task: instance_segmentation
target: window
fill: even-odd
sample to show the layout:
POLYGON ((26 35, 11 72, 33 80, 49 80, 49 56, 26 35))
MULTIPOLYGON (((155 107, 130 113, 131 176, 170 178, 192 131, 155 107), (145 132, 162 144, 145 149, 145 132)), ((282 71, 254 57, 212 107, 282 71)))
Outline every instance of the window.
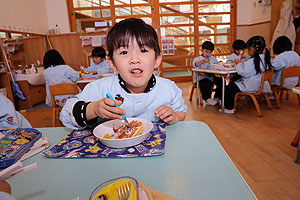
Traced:
POLYGON ((151 0, 120 0, 116 1, 90 0, 67 0, 69 7, 72 31, 75 31, 76 20, 80 22, 82 29, 88 27, 96 27, 96 30, 108 28, 113 24, 123 19, 131 17, 141 18, 146 22, 152 25, 156 30, 160 39, 168 38, 174 41, 173 50, 163 51, 163 62, 161 66, 162 75, 167 76, 176 72, 180 71, 186 74, 192 68, 191 61, 194 57, 201 55, 201 45, 203 41, 210 40, 215 44, 215 51, 213 52, 215 56, 222 56, 230 54, 231 45, 235 36, 235 13, 234 9, 236 4, 236 0, 151 0), (95 26, 95 21, 103 25, 99 27, 95 26))

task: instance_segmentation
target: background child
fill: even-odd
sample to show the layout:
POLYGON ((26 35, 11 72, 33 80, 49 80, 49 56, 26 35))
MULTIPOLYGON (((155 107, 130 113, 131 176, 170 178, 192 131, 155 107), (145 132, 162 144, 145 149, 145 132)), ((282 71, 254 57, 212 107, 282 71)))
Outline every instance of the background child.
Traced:
POLYGON ((0 93, 0 129, 15 128, 31 128, 31 126, 29 122, 27 121, 25 117, 15 110, 15 108, 13 104, 10 100, 0 93))
MULTIPOLYGON (((275 55, 278 55, 273 59, 272 63, 274 70, 272 80, 272 85, 277 85, 279 86, 281 82, 282 70, 285 68, 292 66, 300 66, 300 58, 298 54, 296 52, 292 51, 292 43, 288 37, 284 36, 279 36, 275 41, 273 45, 273 51, 275 55)), ((284 88, 291 89, 297 85, 298 83, 298 77, 289 77, 284 79, 284 88)))
POLYGON ((81 67, 81 71, 86 72, 93 74, 102 74, 111 73, 112 71, 106 59, 106 52, 104 48, 100 46, 99 47, 95 47, 92 51, 92 62, 90 66, 90 67, 82 69, 81 67))
POLYGON ((241 75, 241 79, 231 83, 226 87, 225 92, 225 113, 230 114, 234 114, 234 97, 237 92, 251 92, 255 93, 259 90, 262 76, 262 72, 271 68, 270 53, 266 46, 264 38, 261 36, 254 36, 247 41, 248 53, 252 58, 245 62, 239 62, 236 67, 236 70, 239 75, 241 75), (265 51, 265 54, 262 52, 265 51))
POLYGON ((162 58, 157 35, 153 28, 140 19, 130 18, 121 21, 115 24, 108 33, 107 38, 107 46, 109 58, 108 61, 112 69, 118 72, 118 75, 111 76, 104 79, 97 80, 87 85, 82 92, 73 98, 68 100, 60 115, 60 119, 65 126, 75 129, 89 125, 95 125, 96 120, 115 119, 123 120, 120 114, 126 114, 127 117, 138 117, 147 119, 156 122, 161 120, 169 124, 184 120, 187 107, 184 103, 181 90, 172 81, 159 77, 153 75, 153 70, 160 65, 162 58), (106 97, 106 93, 110 93, 113 97, 118 96, 123 97, 124 101, 114 101, 106 97), (117 103, 121 108, 115 107, 117 103))
POLYGON ((227 63, 234 63, 234 65, 237 60, 241 60, 243 62, 247 61, 250 57, 249 55, 244 55, 246 47, 246 43, 242 40, 238 39, 233 42, 232 47, 234 51, 232 54, 230 54, 226 62, 227 63))
MULTIPOLYGON (((74 69, 67 65, 65 65, 65 61, 57 50, 52 49, 46 52, 43 59, 43 63, 45 70, 43 71, 43 75, 46 82, 46 104, 50 106, 52 106, 51 97, 49 89, 49 85, 54 85, 60 83, 75 83, 77 82, 79 78, 79 74, 74 69)), ((55 96, 55 100, 56 104, 62 107, 65 103, 67 99, 72 97, 75 95, 57 95, 59 96, 55 96)))
MULTIPOLYGON (((222 82, 221 78, 218 78, 212 75, 198 75, 198 73, 194 72, 193 73, 193 82, 196 83, 197 79, 197 75, 199 76, 198 81, 199 79, 199 85, 203 100, 210 105, 216 105, 219 101, 221 97, 221 91, 222 93, 221 86, 222 82), (214 99, 211 99, 212 89, 213 84, 217 85, 216 92, 214 96, 214 99)), ((194 68, 211 68, 209 64, 216 64, 218 63, 216 59, 212 54, 212 53, 214 49, 214 45, 213 43, 209 41, 205 41, 202 45, 202 52, 201 56, 194 58, 193 63, 194 68)))

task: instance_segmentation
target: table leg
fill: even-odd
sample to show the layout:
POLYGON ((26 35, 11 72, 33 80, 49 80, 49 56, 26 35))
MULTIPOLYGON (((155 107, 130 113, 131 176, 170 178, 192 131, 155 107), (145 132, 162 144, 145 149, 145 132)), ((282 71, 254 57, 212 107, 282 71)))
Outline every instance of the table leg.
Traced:
POLYGON ((225 92, 225 84, 226 84, 224 76, 220 76, 222 77, 222 92, 221 107, 221 113, 224 114, 224 106, 225 92))
POLYGON ((197 87, 197 94, 196 92, 197 96, 197 105, 199 105, 199 78, 198 73, 196 73, 197 77, 196 75, 197 87))

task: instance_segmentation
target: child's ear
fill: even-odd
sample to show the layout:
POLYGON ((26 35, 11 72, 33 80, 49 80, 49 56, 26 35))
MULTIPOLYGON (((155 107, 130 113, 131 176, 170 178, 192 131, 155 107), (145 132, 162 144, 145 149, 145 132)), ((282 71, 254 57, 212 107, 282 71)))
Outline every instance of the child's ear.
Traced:
POLYGON ((154 67, 156 69, 158 69, 160 64, 161 64, 162 58, 162 54, 159 54, 156 58, 155 64, 154 67))
POLYGON ((109 56, 108 58, 107 56, 107 61, 109 64, 111 69, 115 72, 117 72, 118 71, 114 63, 109 56))

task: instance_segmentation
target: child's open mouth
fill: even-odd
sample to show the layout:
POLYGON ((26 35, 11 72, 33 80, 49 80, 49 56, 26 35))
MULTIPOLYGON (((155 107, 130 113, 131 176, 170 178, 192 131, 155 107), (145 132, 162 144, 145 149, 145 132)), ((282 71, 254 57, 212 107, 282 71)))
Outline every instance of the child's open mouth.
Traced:
POLYGON ((136 74, 140 74, 144 71, 138 68, 135 68, 131 70, 131 73, 135 75, 136 74))

